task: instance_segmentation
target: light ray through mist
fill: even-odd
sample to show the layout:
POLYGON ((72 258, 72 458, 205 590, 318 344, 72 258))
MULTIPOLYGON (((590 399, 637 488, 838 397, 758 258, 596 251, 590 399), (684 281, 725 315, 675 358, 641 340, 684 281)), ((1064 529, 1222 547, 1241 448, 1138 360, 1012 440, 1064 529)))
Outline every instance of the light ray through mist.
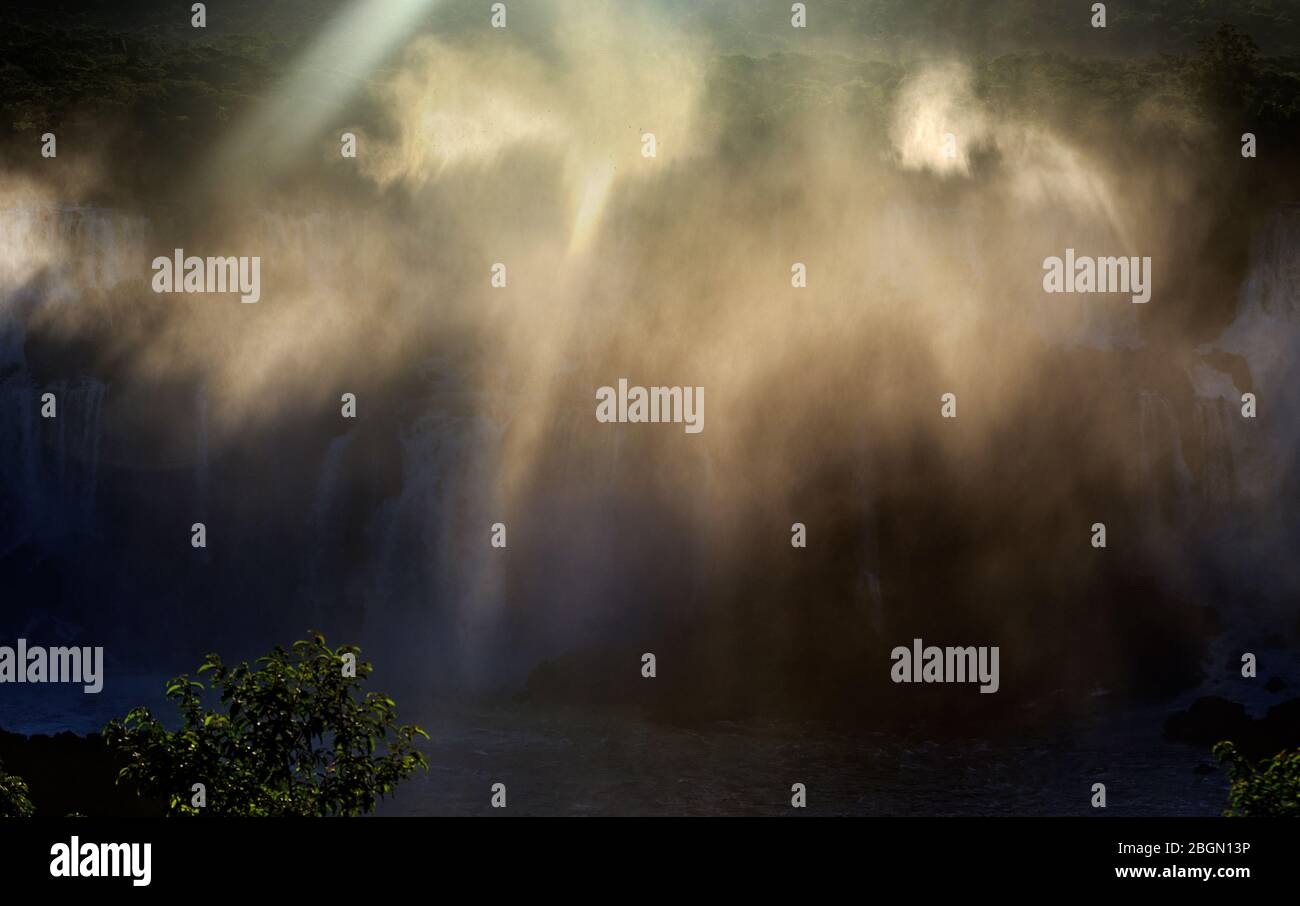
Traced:
POLYGON ((291 76, 261 103, 257 110, 222 151, 222 163, 234 167, 255 159, 264 168, 277 169, 290 163, 368 81, 375 66, 409 34, 412 25, 442 0, 358 0, 336 19, 293 66, 291 76))

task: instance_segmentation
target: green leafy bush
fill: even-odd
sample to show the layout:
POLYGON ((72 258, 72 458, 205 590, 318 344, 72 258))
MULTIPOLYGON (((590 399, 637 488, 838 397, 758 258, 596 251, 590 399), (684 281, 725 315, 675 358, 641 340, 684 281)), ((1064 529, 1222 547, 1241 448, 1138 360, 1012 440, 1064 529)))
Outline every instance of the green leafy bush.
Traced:
POLYGON ((356 660, 359 650, 348 645, 332 651, 319 633, 307 639, 296 641, 289 652, 279 646, 251 669, 247 662, 228 668, 215 653, 208 655, 198 674, 210 674, 209 687, 185 674, 169 683, 165 695, 177 705, 185 725, 171 733, 144 708, 138 708, 104 728, 105 742, 127 759, 117 781, 133 784, 138 792, 167 799, 170 815, 309 816, 354 815, 369 812, 398 782, 428 764, 414 746, 415 735, 428 736, 420 727, 396 725, 394 701, 374 692, 360 696, 358 688, 373 668, 356 660), (207 690, 220 691, 220 708, 210 710, 203 704, 207 690), (195 805, 195 784, 203 784, 206 805, 195 805))
POLYGON ((1230 783, 1229 796, 1229 808, 1224 812, 1225 816, 1269 817, 1300 816, 1300 749, 1280 752, 1253 765, 1229 741, 1221 741, 1214 746, 1213 753, 1220 764, 1227 764, 1230 783))
POLYGON ((0 764, 0 818, 25 817, 32 817, 34 809, 29 797, 28 787, 22 778, 16 775, 6 773, 3 769, 3 764, 0 764))

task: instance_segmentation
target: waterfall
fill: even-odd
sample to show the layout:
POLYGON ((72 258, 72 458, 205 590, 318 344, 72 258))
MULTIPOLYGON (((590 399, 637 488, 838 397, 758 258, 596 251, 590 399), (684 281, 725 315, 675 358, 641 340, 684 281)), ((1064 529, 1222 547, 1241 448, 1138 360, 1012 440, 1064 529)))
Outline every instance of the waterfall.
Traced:
POLYGON ((208 509, 208 498, 210 478, 209 416, 206 386, 200 385, 195 392, 195 417, 196 423, 194 475, 195 479, 196 512, 202 517, 206 516, 208 509))
POLYGON ((335 604, 339 598, 340 570, 330 571, 327 565, 338 560, 341 552, 343 525, 336 503, 354 436, 349 433, 332 438, 327 448, 316 485, 309 519, 310 543, 307 568, 307 587, 315 615, 319 618, 335 604))
POLYGON ((75 498, 79 505, 83 526, 93 530, 103 436, 103 417, 104 401, 107 394, 107 385, 100 380, 87 378, 83 380, 70 397, 78 407, 80 416, 79 430, 73 448, 82 478, 82 486, 75 498))
POLYGON ((1252 246, 1250 273, 1243 292, 1243 314, 1295 318, 1300 309, 1300 205, 1292 205, 1273 213, 1252 246))
POLYGON ((1139 393, 1139 467, 1142 489, 1141 512, 1146 520, 1181 524, 1187 514, 1186 505, 1192 482, 1191 474, 1184 458, 1178 420, 1168 399, 1154 391, 1144 390, 1139 393))
POLYGON ((1194 394, 1190 408, 1177 413, 1167 397, 1146 389, 1139 398, 1140 473, 1144 490, 1143 513, 1176 529, 1185 527, 1189 519, 1202 515, 1209 522, 1224 521, 1230 508, 1252 504, 1276 510, 1300 446, 1300 358, 1294 354, 1300 347, 1300 207, 1275 211, 1253 239, 1248 271, 1240 292, 1236 317, 1217 340, 1197 349, 1201 356, 1186 371, 1194 394), (1250 389, 1257 397, 1257 419, 1242 418, 1242 396, 1247 387, 1237 387, 1236 378, 1213 364, 1213 353, 1240 357, 1249 369, 1250 389))
POLYGON ((1227 400, 1198 398, 1195 409, 1198 432, 1198 439, 1203 457, 1199 482, 1202 500, 1211 506, 1231 503, 1238 498, 1237 460, 1244 445, 1240 437, 1239 425, 1240 419, 1236 407, 1227 400))
POLYGON ((118 212, 82 206, 33 204, 0 208, 0 514, 0 556, 25 543, 54 544, 64 537, 94 531, 104 429, 104 408, 108 385, 91 374, 70 375, 49 382, 39 381, 29 370, 25 352, 32 312, 49 305, 73 305, 90 292, 111 290, 139 276, 146 220, 118 212), (53 419, 42 418, 40 401, 43 393, 54 393, 58 413, 53 419))
POLYGON ((33 513, 39 512, 41 486, 38 480, 40 460, 35 389, 21 377, 6 380, 0 387, 0 557, 26 541, 34 530, 33 513))
POLYGON ((28 541, 51 543, 68 536, 94 531, 106 384, 94 379, 67 381, 45 388, 37 388, 25 379, 11 379, 0 386, 0 497, 5 517, 0 523, 0 555, 28 541), (41 393, 54 393, 58 415, 49 419, 41 417, 41 393))
MULTIPOLYGON (((1245 358, 1249 364, 1259 409, 1259 420, 1255 429, 1259 436, 1262 490, 1293 467, 1300 444, 1300 312, 1300 206, 1292 206, 1273 213, 1252 244, 1249 275, 1242 289, 1237 318, 1210 347, 1245 358)), ((1240 407, 1239 394, 1233 401, 1240 407)))
POLYGON ((450 413, 440 405, 418 417, 401 435, 402 486, 400 494, 383 502, 369 528, 371 543, 367 613, 368 635, 375 632, 387 635, 390 641, 408 644, 418 634, 414 627, 423 627, 439 657, 438 667, 460 681, 475 682, 491 657, 492 630, 500 613, 503 552, 490 546, 490 525, 503 520, 495 463, 501 427, 485 415, 450 413))
POLYGON ((77 205, 51 204, 0 208, 0 290, 6 295, 36 279, 41 279, 43 301, 50 303, 75 302, 91 290, 107 291, 134 280, 144 282, 145 238, 149 222, 143 218, 111 210, 77 205))
POLYGON ((312 522, 321 533, 328 531, 334 507, 334 502, 347 452, 353 439, 352 434, 345 434, 333 438, 328 446, 323 462, 314 497, 312 522))

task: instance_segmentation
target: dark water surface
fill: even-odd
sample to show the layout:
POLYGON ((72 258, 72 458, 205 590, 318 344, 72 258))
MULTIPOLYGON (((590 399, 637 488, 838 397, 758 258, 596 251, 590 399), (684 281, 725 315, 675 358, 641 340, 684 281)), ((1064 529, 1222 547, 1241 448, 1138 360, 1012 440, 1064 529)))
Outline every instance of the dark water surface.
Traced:
MULTIPOLYGON (((1067 725, 1025 732, 1013 738, 901 738, 877 732, 847 731, 832 724, 770 720, 718 721, 687 728, 650 720, 627 711, 555 707, 486 699, 420 707, 412 697, 398 697, 400 719, 422 724, 432 739, 420 742, 431 766, 400 785, 395 798, 380 805, 379 815, 760 815, 805 814, 908 815, 1218 815, 1225 808, 1226 780, 1204 748, 1168 742, 1161 737, 1165 717, 1195 697, 1189 694, 1167 703, 1123 706, 1067 725), (507 784, 506 811, 489 807, 493 783, 507 784), (1107 809, 1091 808, 1091 786, 1099 781, 1107 786, 1107 809), (807 809, 790 808, 791 785, 806 784, 807 809)), ((92 732, 136 705, 145 704, 165 718, 173 713, 161 694, 166 676, 120 677, 95 696, 64 686, 0 686, 0 728, 21 733, 92 732)))
POLYGON ((489 807, 493 783, 506 783, 509 815, 765 815, 802 814, 906 815, 1218 815, 1227 799, 1223 773, 1197 773, 1196 766, 1210 761, 1208 751, 1161 740, 1165 708, 1138 710, 1070 729, 1012 740, 901 740, 878 733, 848 734, 826 725, 766 721, 720 722, 697 728, 674 727, 622 714, 555 710, 543 713, 509 704, 479 711, 440 715, 425 725, 432 738, 424 747, 431 769, 403 783, 396 798, 380 807, 382 815, 489 815, 503 811, 489 807), (1109 807, 1103 810, 1090 807, 1091 785, 1106 783, 1109 807), (798 781, 807 787, 807 809, 791 809, 791 786, 798 781))

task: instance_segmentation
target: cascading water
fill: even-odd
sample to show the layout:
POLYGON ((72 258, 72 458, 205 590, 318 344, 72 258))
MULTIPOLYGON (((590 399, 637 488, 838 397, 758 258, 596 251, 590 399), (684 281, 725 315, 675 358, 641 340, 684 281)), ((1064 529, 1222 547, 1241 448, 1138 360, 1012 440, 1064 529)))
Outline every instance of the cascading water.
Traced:
POLYGON ((210 475, 209 424, 208 399, 205 386, 200 386, 195 392, 195 418, 196 424, 194 473, 196 505, 196 511, 201 518, 208 510, 210 475))
POLYGON ((325 454, 316 487, 310 519, 311 548, 308 569, 308 586, 314 612, 318 617, 334 601, 337 594, 338 577, 327 570, 328 560, 338 556, 342 542, 343 528, 336 505, 354 435, 349 433, 340 435, 332 439, 325 454))
POLYGON ((1178 419, 1169 400, 1155 391, 1144 390, 1139 395, 1140 469, 1142 493, 1141 512, 1147 521, 1182 523, 1187 515, 1187 496, 1192 485, 1192 477, 1184 457, 1178 419))
POLYGON ((0 209, 0 400, 0 500, 6 517, 0 521, 0 556, 27 542, 54 544, 62 537, 93 531, 104 434, 104 406, 109 386, 96 376, 81 374, 41 385, 29 369, 25 353, 30 318, 45 306, 71 305, 88 293, 113 290, 138 270, 136 256, 145 223, 142 219, 110 211, 79 206, 30 205, 0 209), (54 418, 44 418, 42 396, 53 393, 54 418))
POLYGON ((1202 501, 1209 506, 1224 505, 1235 501, 1238 496, 1237 463, 1244 451, 1245 443, 1241 436, 1238 411, 1231 401, 1217 398, 1197 398, 1196 405, 1197 441, 1203 454, 1199 486, 1202 501))
POLYGON ((502 570, 499 551, 489 545, 489 527, 502 519, 494 468, 501 427, 487 415, 451 413, 439 406, 416 419, 401 435, 402 487, 400 494, 382 503, 369 529, 372 553, 367 567, 369 589, 366 618, 367 634, 406 644, 424 626, 439 660, 439 676, 473 683, 490 654, 490 632, 499 614, 502 570))
MULTIPOLYGON (((1205 692, 1249 700, 1257 687, 1227 680, 1218 665, 1239 660, 1242 651, 1259 651, 1267 627, 1286 627, 1295 621, 1293 589, 1300 580, 1294 565, 1300 527, 1292 515, 1298 486, 1294 474, 1300 440, 1300 320, 1300 208, 1290 207, 1273 212, 1253 239, 1247 276, 1243 283, 1234 320, 1215 341, 1199 349, 1203 358, 1188 370, 1196 397, 1183 436, 1200 447, 1195 493, 1203 528, 1197 559, 1228 593, 1213 596, 1225 630, 1212 649, 1205 692), (1250 386, 1210 363, 1223 354, 1239 358, 1248 366, 1250 386), (1245 417, 1243 393, 1253 393, 1254 417, 1245 417)), ((1273 649, 1267 656, 1272 671, 1279 674, 1300 669, 1293 653, 1273 649)))
MULTIPOLYGON (((1276 211, 1261 230, 1252 247, 1249 274, 1241 293, 1237 318, 1212 345, 1213 349, 1243 357, 1249 364, 1258 406, 1259 461, 1249 470, 1254 491, 1267 491, 1293 470, 1300 445, 1300 339, 1300 205, 1276 211)), ((1233 388, 1235 405, 1241 406, 1239 393, 1247 388, 1233 388)))

